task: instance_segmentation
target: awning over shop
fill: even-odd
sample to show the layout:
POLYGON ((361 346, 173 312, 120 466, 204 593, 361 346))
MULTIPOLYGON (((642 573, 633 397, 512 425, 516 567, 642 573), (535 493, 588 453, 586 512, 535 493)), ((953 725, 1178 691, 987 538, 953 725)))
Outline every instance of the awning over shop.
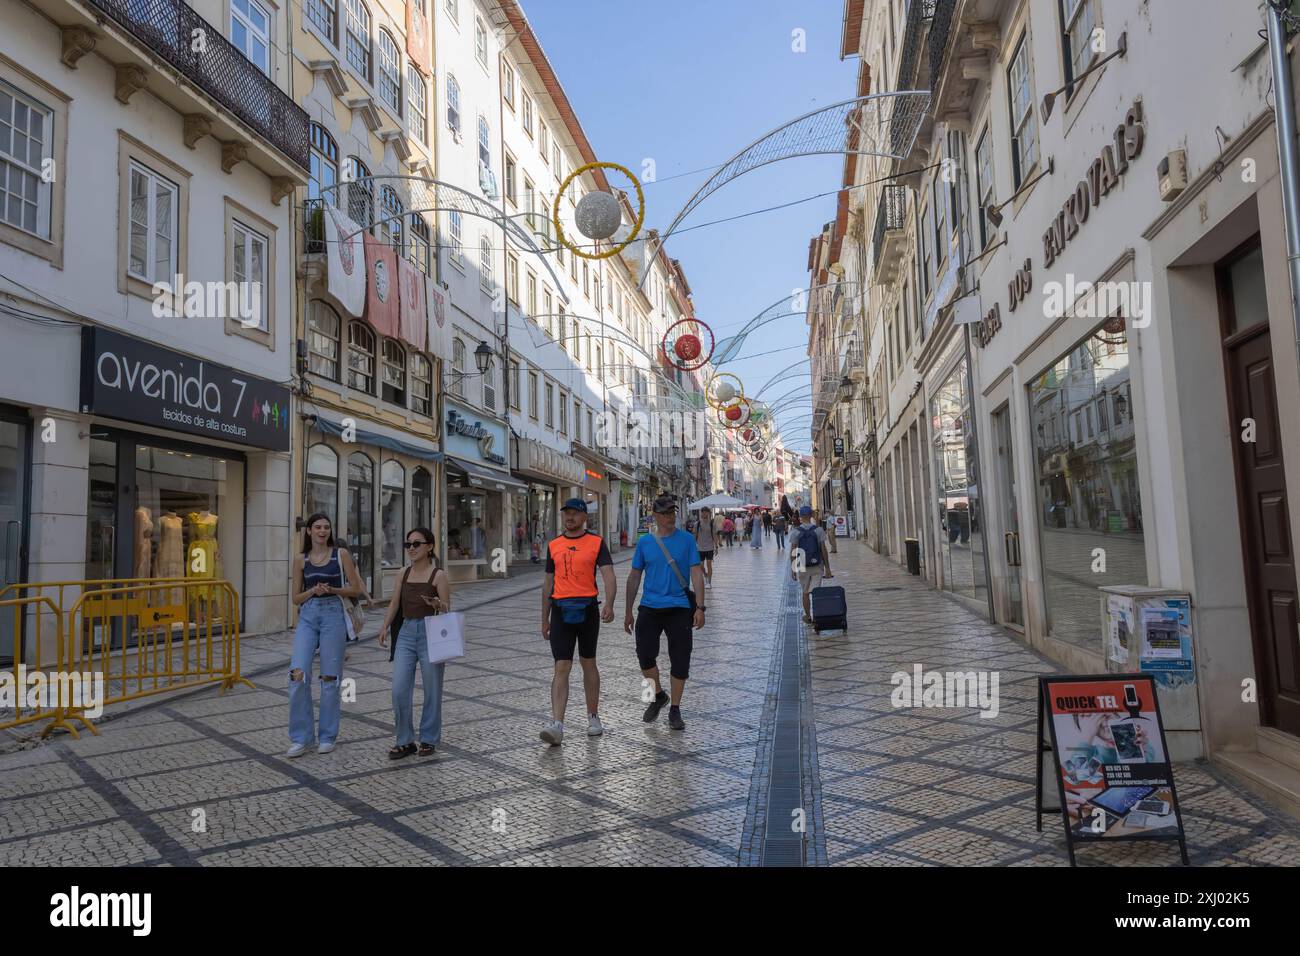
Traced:
POLYGON ((527 485, 506 474, 450 456, 447 456, 447 469, 463 473, 470 485, 490 490, 517 493, 527 491, 527 485))
MULTIPOLYGON (((376 446, 428 461, 441 461, 445 456, 434 448, 420 445, 381 433, 369 431, 358 428, 352 432, 351 439, 357 443, 376 446)), ((316 430, 339 437, 343 436, 345 430, 343 426, 318 415, 313 426, 316 430)))

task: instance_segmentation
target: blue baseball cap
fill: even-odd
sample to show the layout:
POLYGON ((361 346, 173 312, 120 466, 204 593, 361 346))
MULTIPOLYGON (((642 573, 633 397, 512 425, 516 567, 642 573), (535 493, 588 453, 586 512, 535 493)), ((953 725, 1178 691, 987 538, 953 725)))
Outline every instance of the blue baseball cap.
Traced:
POLYGON ((799 513, 801 517, 812 516, 813 510, 809 505, 804 505, 799 509, 799 513))
POLYGON ((579 498, 571 498, 563 503, 561 510, 574 510, 579 511, 584 514, 588 514, 588 507, 585 501, 579 498))

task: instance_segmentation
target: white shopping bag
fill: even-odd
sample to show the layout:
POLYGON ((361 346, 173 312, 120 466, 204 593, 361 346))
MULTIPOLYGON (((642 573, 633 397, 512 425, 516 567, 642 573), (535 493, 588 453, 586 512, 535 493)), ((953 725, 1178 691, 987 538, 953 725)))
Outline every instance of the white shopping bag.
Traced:
POLYGON ((424 617, 429 663, 437 663, 459 658, 464 656, 464 614, 459 612, 446 613, 424 617))

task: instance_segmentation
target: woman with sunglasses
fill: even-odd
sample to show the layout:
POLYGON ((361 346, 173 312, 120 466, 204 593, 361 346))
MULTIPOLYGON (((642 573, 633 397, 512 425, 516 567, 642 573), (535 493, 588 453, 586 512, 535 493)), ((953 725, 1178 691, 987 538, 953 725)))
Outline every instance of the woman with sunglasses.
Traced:
POLYGON ((291 744, 286 755, 292 759, 305 753, 315 735, 318 742, 318 753, 324 754, 334 750, 339 729, 341 705, 340 684, 347 630, 343 598, 359 597, 365 591, 349 551, 336 547, 329 516, 323 513, 315 513, 307 520, 301 552, 293 561, 293 603, 300 607, 289 671, 289 733, 291 744), (311 674, 313 658, 320 651, 321 695, 318 736, 314 734, 311 674))
POLYGON ((426 528, 415 528, 406 535, 405 549, 410 561, 390 602, 379 636, 380 646, 388 646, 391 625, 400 618, 400 624, 389 655, 393 665, 392 697, 397 743, 388 751, 389 759, 400 759, 417 753, 421 756, 432 755, 441 737, 442 688, 445 663, 429 663, 424 617, 451 611, 451 588, 447 572, 438 568, 433 553, 433 533, 426 528), (413 705, 416 664, 420 669, 425 694, 420 724, 418 748, 413 727, 413 705))

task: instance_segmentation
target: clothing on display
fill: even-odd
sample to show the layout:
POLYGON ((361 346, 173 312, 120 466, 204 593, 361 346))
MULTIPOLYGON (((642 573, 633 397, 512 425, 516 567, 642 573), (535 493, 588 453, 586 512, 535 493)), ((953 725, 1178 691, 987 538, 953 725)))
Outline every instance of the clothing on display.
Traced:
POLYGON ((135 540, 133 570, 134 577, 144 579, 150 577, 153 555, 153 534, 154 524, 149 510, 143 507, 138 507, 135 512, 135 540))

